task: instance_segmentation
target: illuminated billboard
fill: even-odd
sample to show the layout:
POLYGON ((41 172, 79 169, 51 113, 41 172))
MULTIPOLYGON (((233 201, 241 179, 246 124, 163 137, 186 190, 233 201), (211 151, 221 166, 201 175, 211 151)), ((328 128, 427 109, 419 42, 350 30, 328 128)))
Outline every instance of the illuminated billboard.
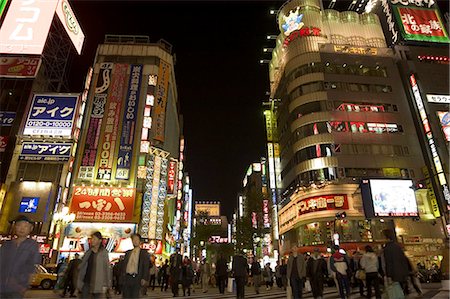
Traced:
POLYGON ((38 207, 39 199, 41 198, 37 197, 22 197, 19 208, 19 213, 36 213, 38 207))
POLYGON ((16 56, 18 57, 4 56, 0 56, 0 78, 35 78, 40 67, 41 63, 41 57, 24 57, 16 56))
POLYGON ((23 142, 21 152, 19 156, 19 160, 34 161, 69 161, 72 145, 71 143, 54 143, 32 142, 23 142))
POLYGON ((363 179, 361 187, 365 213, 367 218, 378 217, 414 217, 418 216, 418 209, 412 180, 390 179, 369 179, 364 181, 363 179))
POLYGON ((393 10, 402 35, 405 40, 444 43, 449 43, 450 41, 444 25, 437 9, 422 8, 407 6, 394 5, 393 10))
POLYGON ((72 129, 74 121, 75 111, 78 99, 78 95, 64 94, 37 94, 33 96, 31 104, 25 124, 23 134, 33 136, 58 136, 70 138, 72 133, 72 129))
POLYGON ((59 0, 56 9, 56 13, 66 31, 74 46, 79 55, 81 52, 85 38, 85 36, 76 18, 70 5, 68 0, 59 0))
POLYGON ((58 1, 52 0, 35 0, 33 1, 11 1, 6 16, 0 29, 0 53, 9 54, 28 54, 41 55, 48 35, 58 1))
POLYGON ((437 114, 439 118, 441 126, 442 129, 445 136, 446 141, 450 141, 450 112, 446 111, 438 111, 437 114))
POLYGON ((154 104, 154 109, 153 113, 154 117, 154 129, 155 127, 154 139, 159 141, 164 142, 165 138, 165 128, 166 108, 169 91, 170 65, 166 62, 160 59, 160 63, 158 77, 158 82, 156 86, 156 92, 154 104))

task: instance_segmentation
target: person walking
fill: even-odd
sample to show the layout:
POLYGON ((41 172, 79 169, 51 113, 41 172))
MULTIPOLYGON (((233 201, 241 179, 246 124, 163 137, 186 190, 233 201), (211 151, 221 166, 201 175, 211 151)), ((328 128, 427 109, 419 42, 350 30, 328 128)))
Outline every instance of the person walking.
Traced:
POLYGON ((124 255, 120 256, 118 261, 113 267, 113 287, 115 291, 115 294, 121 294, 122 278, 122 271, 124 256, 122 256, 124 255))
POLYGON ((384 236, 389 240, 384 246, 383 252, 384 270, 387 282, 387 285, 391 285, 394 283, 399 283, 404 290, 409 275, 408 264, 408 260, 399 244, 396 241, 395 233, 391 229, 386 229, 382 231, 384 236))
POLYGON ((281 289, 283 285, 282 286, 282 281, 281 268, 280 261, 277 260, 276 262, 275 271, 275 279, 277 287, 281 289))
POLYGON ((55 289, 64 289, 65 284, 66 286, 66 280, 65 282, 66 276, 66 270, 68 266, 68 263, 67 258, 61 258, 56 268, 57 277, 57 281, 55 285, 55 289))
POLYGON ((150 261, 149 278, 149 288, 151 287, 153 292, 154 288, 155 290, 156 276, 158 270, 156 266, 155 261, 150 261))
POLYGON ((241 252, 240 254, 236 254, 233 258, 232 265, 232 274, 235 279, 236 285, 236 291, 237 299, 244 299, 245 295, 245 282, 247 277, 249 268, 246 259, 241 252))
POLYGON ((250 271, 250 276, 251 276, 253 281, 254 287, 256 294, 259 294, 259 290, 261 283, 261 267, 259 261, 258 261, 255 256, 252 260, 250 271))
POLYGON ((340 248, 338 245, 334 245, 334 252, 330 258, 330 266, 332 270, 336 273, 336 277, 338 284, 338 288, 341 299, 345 299, 350 297, 351 291, 349 277, 348 273, 349 267, 349 263, 346 256, 340 252, 340 248))
POLYGON ((39 248, 37 242, 29 238, 29 234, 33 231, 34 223, 27 216, 18 216, 14 222, 14 232, 15 238, 4 242, 0 249, 0 298, 23 298, 25 292, 29 286, 29 281, 31 274, 35 272, 35 265, 41 263, 41 256, 39 252, 39 248))
POLYGON ((164 289, 164 291, 167 291, 168 287, 168 283, 170 270, 168 263, 170 262, 166 259, 164 264, 162 265, 160 269, 161 277, 161 293, 164 289))
POLYGON ((209 278, 210 280, 211 273, 211 269, 210 265, 207 261, 206 258, 204 258, 201 265, 201 271, 200 269, 201 274, 202 288, 203 293, 204 293, 208 292, 209 278))
POLYGON ((224 294, 225 292, 225 287, 227 278, 228 270, 227 263, 224 257, 223 258, 223 254, 219 254, 219 259, 217 260, 216 267, 217 284, 219 289, 219 294, 224 294))
POLYGON ((273 272, 270 266, 270 263, 266 263, 266 266, 265 264, 262 274, 263 272, 263 278, 266 286, 266 290, 270 290, 272 288, 273 284, 273 272))
POLYGON ((140 234, 132 234, 131 237, 132 243, 134 248, 132 250, 128 250, 125 254, 123 270, 122 271, 123 283, 123 287, 122 298, 139 298, 140 294, 141 288, 146 287, 149 279, 149 270, 150 261, 148 252, 140 248, 142 239, 140 234))
POLYGON ((182 257, 180 253, 180 249, 178 248, 177 247, 175 253, 172 254, 170 258, 170 272, 171 286, 173 297, 177 297, 179 292, 179 284, 181 279, 182 263, 182 257))
POLYGON ((360 266, 365 272, 366 280, 367 294, 367 298, 371 299, 372 295, 372 284, 375 291, 375 296, 377 299, 381 299, 381 293, 379 284, 379 280, 378 276, 379 268, 378 256, 374 252, 373 248, 368 244, 365 248, 365 252, 360 261, 360 266))
MULTIPOLYGON (((417 274, 418 272, 416 267, 414 267, 410 259, 407 256, 408 262, 408 267, 409 275, 409 279, 413 287, 416 291, 419 297, 420 297, 424 294, 423 293, 421 289, 420 282, 417 276, 417 274)), ((405 288, 404 290, 405 294, 410 294, 409 287, 408 283, 405 284, 405 288)))
POLYGON ((324 281, 324 277, 328 275, 327 269, 327 265, 325 261, 322 257, 320 253, 318 248, 315 248, 313 253, 307 262, 306 269, 306 275, 310 282, 313 298, 318 299, 323 299, 324 281))
POLYGON ((353 277, 356 285, 359 287, 359 292, 361 297, 364 297, 364 292, 365 272, 360 265, 361 257, 362 259, 362 254, 358 251, 354 251, 352 258, 350 260, 350 267, 352 271, 352 273, 354 273, 353 277))
POLYGON ((283 290, 286 290, 288 284, 287 279, 287 264, 286 259, 283 258, 281 261, 280 271, 282 284, 283 290))
POLYGON ((287 267, 287 275, 288 283, 292 289, 293 298, 298 299, 302 298, 303 288, 303 280, 306 275, 306 267, 305 260, 303 254, 298 254, 298 247, 294 246, 289 257, 287 267))
POLYGON ((91 239, 91 247, 85 254, 80 264, 77 282, 77 286, 81 293, 82 299, 95 298, 93 299, 100 298, 104 293, 108 294, 112 283, 112 277, 107 250, 102 245, 102 237, 101 233, 97 231, 92 234, 91 239))
POLYGON ((63 292, 60 296, 64 298, 68 290, 69 294, 70 292, 70 297, 75 297, 74 293, 77 288, 76 287, 77 280, 79 269, 80 263, 81 265, 81 261, 79 258, 79 254, 75 252, 74 258, 69 263, 65 273, 63 292))
POLYGON ((182 269, 182 280, 183 292, 183 296, 186 296, 186 290, 189 297, 191 294, 191 286, 193 282, 194 274, 194 272, 191 261, 187 256, 184 259, 182 269))

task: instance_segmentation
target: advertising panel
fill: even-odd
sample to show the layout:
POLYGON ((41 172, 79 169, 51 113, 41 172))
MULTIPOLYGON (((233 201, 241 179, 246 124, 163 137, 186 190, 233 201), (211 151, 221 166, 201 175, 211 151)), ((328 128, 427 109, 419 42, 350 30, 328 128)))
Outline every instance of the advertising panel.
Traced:
POLYGON ((437 114, 439 118, 441 126, 442 129, 445 136, 446 141, 449 141, 450 143, 450 112, 446 111, 438 111, 437 114))
POLYGON ((450 95, 439 95, 427 94, 426 96, 429 103, 441 103, 450 104, 450 95))
POLYGON ((101 187, 74 186, 73 191, 71 207, 70 211, 76 215, 75 218, 78 221, 125 222, 132 220, 133 216, 135 197, 135 188, 101 187))
POLYGON ((418 216, 418 209, 412 180, 391 179, 371 179, 367 180, 363 180, 361 187, 364 206, 366 217, 406 217, 410 216, 414 217, 418 216))
POLYGON ((71 136, 75 113, 75 109, 77 105, 78 95, 65 94, 35 94, 33 97, 26 121, 23 134, 33 136, 58 136, 70 138, 71 136))
POLYGON ((112 86, 109 92, 108 97, 107 107, 105 111, 104 120, 102 124, 102 134, 100 137, 99 151, 97 155, 97 174, 96 178, 100 180, 112 180, 112 172, 114 160, 114 156, 118 134, 119 126, 118 127, 119 122, 121 106, 124 94, 126 74, 128 68, 128 64, 115 64, 113 71, 113 76, 111 86, 112 86))
POLYGON ((169 163, 168 174, 167 193, 169 195, 174 195, 175 193, 175 186, 177 167, 177 162, 175 161, 170 161, 169 163))
POLYGON ((263 200, 263 219, 264 227, 266 228, 270 228, 270 224, 269 209, 269 200, 265 200, 267 199, 263 200))
POLYGON ((19 213, 36 213, 38 207, 39 199, 41 198, 37 197, 22 197, 19 208, 19 213))
POLYGON ((70 156, 71 152, 72 144, 68 143, 52 143, 30 142, 24 142, 22 145, 22 149, 19 156, 19 160, 35 161, 69 161, 70 156))
POLYGON ((100 231, 104 238, 114 238, 112 237, 121 238, 128 238, 134 233, 136 228, 136 224, 122 223, 113 223, 106 225, 103 223, 101 223, 71 222, 67 226, 66 233, 66 237, 71 238, 89 238, 95 231, 100 231))
POLYGON ((35 78, 37 74, 41 64, 41 57, 12 57, 0 56, 0 78, 35 78))
POLYGON ((344 209, 348 209, 348 202, 347 195, 343 194, 333 195, 326 195, 307 198, 301 200, 297 202, 298 216, 303 215, 308 213, 326 210, 344 209))
POLYGON ((101 126, 106 104, 108 91, 111 84, 111 72, 113 67, 113 63, 102 63, 100 66, 100 70, 96 77, 95 89, 91 96, 92 104, 87 134, 86 136, 84 150, 82 158, 81 165, 78 177, 84 179, 93 179, 94 167, 96 158, 101 126))
POLYGON ((9 136, 0 136, 0 153, 3 152, 5 152, 8 142, 9 136))
POLYGON ((4 111, 0 111, 0 127, 3 127, 12 126, 12 122, 13 123, 16 116, 16 112, 4 111))
POLYGON ((128 84, 128 88, 122 124, 122 130, 117 161, 116 179, 128 180, 130 171, 135 131, 136 127, 137 113, 139 103, 140 87, 142 76, 143 65, 131 65, 131 72, 128 84))
POLYGON ((56 8, 57 1, 51 0, 45 0, 25 1, 11 1, 7 14, 0 29, 0 53, 11 54, 20 54, 41 55, 47 38, 56 8))
POLYGON ((450 41, 444 25, 437 9, 420 8, 416 7, 394 5, 393 10, 400 28, 401 34, 405 40, 444 43, 449 43, 450 41))
POLYGON ((165 138, 165 117, 166 109, 168 94, 168 89, 170 74, 170 64, 160 59, 160 63, 158 77, 158 82, 156 86, 156 90, 154 106, 154 129, 155 127, 154 139, 159 141, 164 142, 165 138))
POLYGON ((76 50, 80 55, 84 42, 85 36, 82 30, 78 21, 75 16, 71 7, 68 0, 59 0, 56 9, 56 13, 76 50))

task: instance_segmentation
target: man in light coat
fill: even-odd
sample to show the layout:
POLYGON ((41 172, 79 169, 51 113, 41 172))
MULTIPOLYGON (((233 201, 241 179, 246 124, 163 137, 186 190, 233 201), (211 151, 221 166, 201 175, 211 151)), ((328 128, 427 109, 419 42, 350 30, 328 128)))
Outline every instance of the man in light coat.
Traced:
POLYGON ((303 285, 303 281, 306 275, 306 265, 305 260, 303 254, 298 254, 298 247, 294 246, 289 257, 287 267, 287 278, 290 285, 292 289, 293 298, 298 299, 302 298, 303 285))

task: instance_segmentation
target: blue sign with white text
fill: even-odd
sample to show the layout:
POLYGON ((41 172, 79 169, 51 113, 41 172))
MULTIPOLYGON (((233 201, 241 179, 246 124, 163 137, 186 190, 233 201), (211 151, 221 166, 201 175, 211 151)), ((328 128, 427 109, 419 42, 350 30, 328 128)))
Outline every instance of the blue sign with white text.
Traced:
POLYGON ((20 213, 36 213, 38 207, 39 199, 41 198, 37 197, 22 197, 22 199, 20 203, 19 212, 20 213))
POLYGON ((23 135, 30 135, 34 136, 38 135, 49 136, 57 136, 70 137, 71 135, 77 105, 78 95, 72 95, 57 94, 53 95, 34 95, 32 101, 25 125, 24 131, 23 135))
POLYGON ((38 161, 69 161, 71 151, 72 143, 51 143, 29 142, 24 142, 22 146, 22 150, 19 156, 19 160, 38 161))
POLYGON ((0 126, 6 127, 7 126, 12 126, 12 122, 13 123, 16 116, 16 112, 2 111, 0 111, 0 126))

